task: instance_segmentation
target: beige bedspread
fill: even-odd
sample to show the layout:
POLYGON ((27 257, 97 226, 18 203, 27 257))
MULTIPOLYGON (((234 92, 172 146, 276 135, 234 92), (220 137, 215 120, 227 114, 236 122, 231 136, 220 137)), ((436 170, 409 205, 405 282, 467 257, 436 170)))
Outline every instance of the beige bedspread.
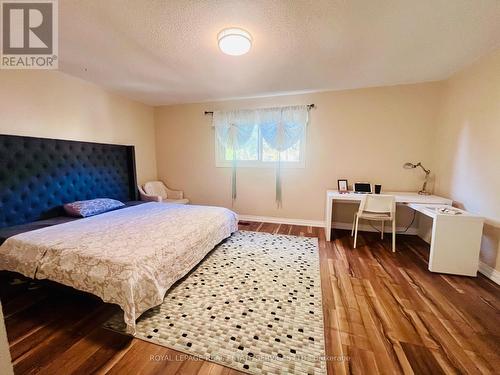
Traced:
POLYGON ((98 296, 106 302, 118 304, 124 310, 124 319, 130 333, 135 334, 135 320, 146 310, 162 303, 165 294, 172 284, 189 272, 217 244, 237 230, 237 215, 226 208, 158 203, 151 202, 67 223, 20 234, 10 238, 0 247, 0 269, 17 272, 32 278, 52 280, 98 296))

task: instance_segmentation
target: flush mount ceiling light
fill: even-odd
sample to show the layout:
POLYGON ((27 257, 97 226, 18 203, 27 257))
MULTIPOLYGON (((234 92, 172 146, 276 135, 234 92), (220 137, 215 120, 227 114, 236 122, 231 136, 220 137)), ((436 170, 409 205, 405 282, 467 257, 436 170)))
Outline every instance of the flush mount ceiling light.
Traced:
POLYGON ((223 53, 233 56, 239 56, 245 54, 250 50, 252 43, 252 38, 250 34, 246 31, 242 29, 238 28, 227 28, 220 31, 217 37, 219 47, 223 53))

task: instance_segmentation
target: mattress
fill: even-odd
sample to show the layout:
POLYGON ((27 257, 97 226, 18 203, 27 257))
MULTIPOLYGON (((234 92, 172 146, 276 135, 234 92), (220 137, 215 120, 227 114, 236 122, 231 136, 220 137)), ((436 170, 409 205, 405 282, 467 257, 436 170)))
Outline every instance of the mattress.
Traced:
MULTIPOLYGON (((19 234, 55 225, 62 224, 76 220, 81 219, 77 217, 63 216, 58 216, 53 218, 42 220, 37 221, 25 224, 2 228, 0 228, 0 246, 8 238, 19 234)), ((127 207, 145 203, 144 201, 130 201, 125 203, 125 207, 127 207)), ((125 208, 123 207, 119 207, 118 209, 125 208)))
POLYGON ((106 302, 119 304, 123 311, 128 333, 135 334, 135 320, 145 311, 162 303, 166 291, 178 280, 185 275, 219 243, 237 230, 237 215, 228 209, 216 207, 170 204, 151 202, 108 212, 103 214, 71 221, 15 235, 7 239, 0 247, 0 270, 17 272, 31 278, 51 280, 96 295, 106 302))
POLYGON ((2 244, 7 238, 23 233, 55 225, 62 224, 76 220, 80 218, 65 216, 60 216, 49 219, 37 221, 30 223, 9 227, 3 228, 0 229, 0 244, 2 244))

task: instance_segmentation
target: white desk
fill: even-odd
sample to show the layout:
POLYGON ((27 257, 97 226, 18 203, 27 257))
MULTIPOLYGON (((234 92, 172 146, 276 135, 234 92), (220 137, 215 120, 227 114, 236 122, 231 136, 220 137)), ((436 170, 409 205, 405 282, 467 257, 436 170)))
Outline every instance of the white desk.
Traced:
MULTIPOLYGON (((333 214, 333 205, 335 201, 350 202, 356 203, 361 201, 363 194, 356 194, 351 192, 345 193, 341 193, 336 190, 327 190, 326 195, 325 224, 325 230, 326 240, 330 242, 333 214)), ((384 192, 381 194, 394 195, 397 204, 405 204, 416 203, 427 204, 448 205, 452 205, 452 200, 432 195, 419 195, 418 193, 408 192, 384 192)))
POLYGON ((471 276, 477 276, 480 247, 482 235, 484 219, 481 217, 456 208, 453 209, 461 213, 456 215, 438 213, 437 209, 441 207, 448 207, 450 206, 409 203, 409 207, 433 219, 428 269, 433 272, 446 273, 471 276))
MULTIPOLYGON (((409 192, 383 192, 383 194, 395 195, 396 204, 403 204, 433 219, 432 232, 429 261, 429 271, 472 276, 476 276, 479 259, 479 253, 483 223, 483 218, 461 210, 459 215, 440 214, 435 209, 444 206, 451 206, 452 200, 432 195, 421 195, 409 192)), ((362 200, 362 194, 346 193, 340 193, 336 190, 327 190, 326 195, 325 220, 325 233, 327 242, 331 240, 331 234, 333 215, 333 205, 335 201, 356 203, 362 200)))

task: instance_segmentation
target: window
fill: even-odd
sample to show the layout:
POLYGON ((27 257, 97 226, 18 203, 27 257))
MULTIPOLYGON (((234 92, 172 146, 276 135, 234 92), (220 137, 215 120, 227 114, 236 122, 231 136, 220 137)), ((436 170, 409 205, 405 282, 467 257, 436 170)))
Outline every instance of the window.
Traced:
POLYGON ((305 164, 305 137, 308 120, 308 110, 313 106, 295 106, 281 107, 251 110, 213 111, 213 126, 215 130, 216 167, 232 167, 232 199, 235 200, 237 196, 237 188, 236 179, 237 167, 268 167, 275 168, 276 202, 279 208, 282 204, 281 167, 303 168, 305 164))
MULTIPOLYGON (((266 141, 262 135, 259 126, 255 126, 249 139, 242 148, 238 149, 236 153, 236 158, 238 167, 275 167, 278 157, 278 151, 272 148, 266 141)), ((301 168, 305 168, 305 131, 295 144, 286 150, 280 153, 280 161, 282 167, 301 168)), ((216 152, 216 167, 232 167, 233 150, 221 144, 216 134, 215 138, 216 152)))

